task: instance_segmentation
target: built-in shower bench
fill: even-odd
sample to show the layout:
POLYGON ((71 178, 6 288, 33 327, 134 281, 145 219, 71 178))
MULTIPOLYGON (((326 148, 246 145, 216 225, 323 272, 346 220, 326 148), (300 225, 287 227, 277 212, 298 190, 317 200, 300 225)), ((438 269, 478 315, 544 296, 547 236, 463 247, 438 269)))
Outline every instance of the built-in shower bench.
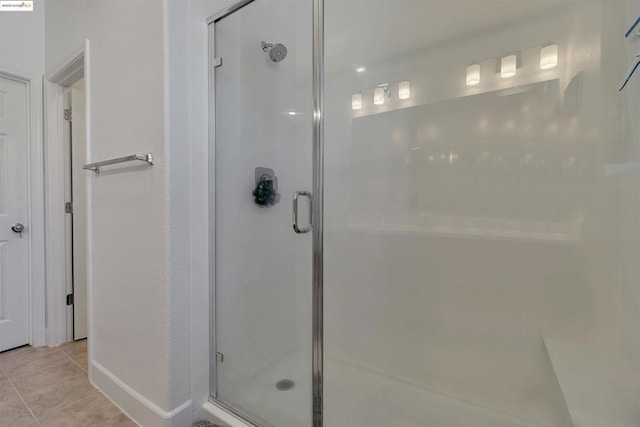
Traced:
POLYGON ((544 342, 565 399, 569 411, 575 427, 640 427, 640 376, 621 352, 614 349, 607 349, 545 337, 544 342))

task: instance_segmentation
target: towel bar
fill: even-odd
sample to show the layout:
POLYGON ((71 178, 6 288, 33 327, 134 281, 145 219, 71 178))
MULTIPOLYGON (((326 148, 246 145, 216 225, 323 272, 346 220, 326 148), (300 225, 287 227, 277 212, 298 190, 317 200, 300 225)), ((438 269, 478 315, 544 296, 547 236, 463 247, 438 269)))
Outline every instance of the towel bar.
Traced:
POLYGON ((138 153, 139 154, 135 154, 123 157, 92 163, 84 165, 83 169, 92 171, 96 173, 100 173, 100 168, 104 166, 117 164, 132 161, 142 161, 147 163, 150 165, 154 165, 154 157, 153 153, 142 154, 138 153))

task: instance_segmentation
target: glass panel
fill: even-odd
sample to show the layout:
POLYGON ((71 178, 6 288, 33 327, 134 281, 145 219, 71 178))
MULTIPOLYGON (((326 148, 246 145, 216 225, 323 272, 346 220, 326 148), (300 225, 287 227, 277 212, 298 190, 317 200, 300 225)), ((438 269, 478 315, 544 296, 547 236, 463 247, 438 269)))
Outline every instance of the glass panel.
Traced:
MULTIPOLYGON (((325 355, 324 414, 326 426, 570 426, 639 425, 640 348, 639 292, 640 218, 637 111, 638 77, 622 96, 617 89, 626 70, 624 32, 638 15, 626 16, 624 1, 469 1, 326 0, 325 243, 325 355), (624 106, 624 96, 636 100, 624 106)), ((629 40, 629 54, 636 55, 640 45, 636 37, 629 40)))
MULTIPOLYGON (((311 191, 312 172, 311 3, 303 0, 257 0, 214 24, 215 55, 222 58, 222 66, 215 70, 216 105, 215 180, 216 198, 216 317, 217 351, 223 354, 223 362, 217 365, 217 398, 271 425, 297 427, 311 425, 311 346, 312 234, 295 234, 292 225, 292 201, 296 191, 311 191)), ((300 197, 300 228, 308 226, 309 199, 300 197)))

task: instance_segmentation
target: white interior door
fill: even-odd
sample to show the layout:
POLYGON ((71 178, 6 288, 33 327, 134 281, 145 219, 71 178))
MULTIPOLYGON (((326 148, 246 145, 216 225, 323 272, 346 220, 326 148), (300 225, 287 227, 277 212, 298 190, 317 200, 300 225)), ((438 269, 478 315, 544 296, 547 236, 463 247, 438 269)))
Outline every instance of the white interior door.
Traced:
POLYGON ((27 89, 24 83, 6 78, 0 76, 0 352, 30 343, 29 326, 29 280, 28 259, 29 255, 28 222, 28 150, 27 89), (24 224, 24 230, 21 234, 11 229, 17 224, 24 224))
POLYGON ((73 213, 73 286, 74 302, 73 306, 74 340, 82 339, 87 337, 87 295, 86 242, 86 172, 82 168, 86 158, 85 92, 84 79, 81 79, 72 85, 70 89, 72 113, 71 134, 71 162, 73 213))

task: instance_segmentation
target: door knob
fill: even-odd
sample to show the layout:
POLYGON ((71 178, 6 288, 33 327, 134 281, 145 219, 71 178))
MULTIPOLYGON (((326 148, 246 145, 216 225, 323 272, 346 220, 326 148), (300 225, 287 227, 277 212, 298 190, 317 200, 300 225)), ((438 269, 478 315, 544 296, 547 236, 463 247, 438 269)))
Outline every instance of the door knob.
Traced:
POLYGON ((22 232, 23 232, 25 228, 23 224, 19 223, 15 223, 11 228, 15 233, 19 233, 20 235, 21 238, 22 236, 22 232))

